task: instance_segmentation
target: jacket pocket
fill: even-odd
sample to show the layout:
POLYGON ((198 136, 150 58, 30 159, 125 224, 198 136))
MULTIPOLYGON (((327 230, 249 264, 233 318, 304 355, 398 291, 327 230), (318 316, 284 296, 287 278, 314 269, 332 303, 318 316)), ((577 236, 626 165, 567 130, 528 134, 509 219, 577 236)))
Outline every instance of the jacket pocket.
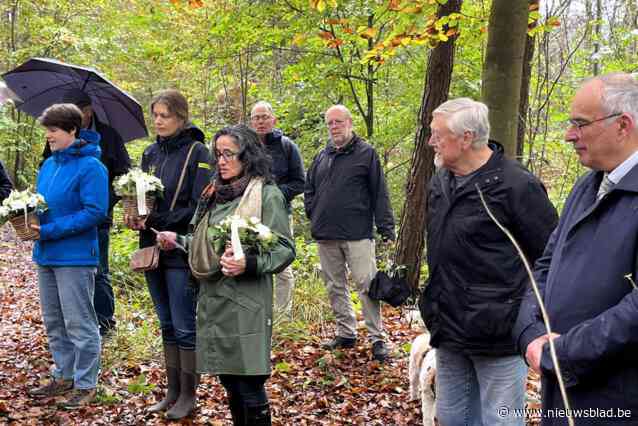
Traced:
POLYGON ((469 340, 494 341, 501 341, 505 339, 511 339, 511 332, 518 313, 522 297, 519 289, 506 286, 498 286, 486 284, 466 285, 464 294, 466 301, 464 319, 465 330, 469 340))
POLYGON ((225 299, 228 303, 222 303, 220 307, 216 310, 218 323, 223 324, 220 330, 220 335, 225 336, 242 336, 263 333, 265 329, 265 311, 263 306, 255 300, 235 289, 229 288, 229 285, 236 285, 236 283, 228 284, 221 282, 217 290, 217 295, 225 299))

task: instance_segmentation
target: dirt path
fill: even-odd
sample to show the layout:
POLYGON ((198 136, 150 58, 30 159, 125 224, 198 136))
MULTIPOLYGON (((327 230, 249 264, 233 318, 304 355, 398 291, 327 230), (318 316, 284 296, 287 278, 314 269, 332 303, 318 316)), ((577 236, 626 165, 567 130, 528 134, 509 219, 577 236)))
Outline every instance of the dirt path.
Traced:
MULTIPOLYGON (((26 392, 46 376, 51 362, 40 312, 37 279, 31 257, 31 245, 16 241, 10 226, 0 227, 0 424, 23 425, 140 425, 167 424, 160 415, 147 415, 143 408, 160 394, 158 388, 147 394, 131 391, 131 384, 143 373, 150 383, 161 383, 161 366, 158 360, 150 360, 142 365, 121 365, 103 372, 100 378, 101 402, 77 411, 69 412, 57 408, 55 399, 32 399, 26 392)), ((401 425, 420 424, 420 403, 407 401, 407 354, 402 349, 417 333, 401 321, 396 310, 387 309, 385 323, 395 349, 395 357, 384 365, 371 361, 369 344, 362 343, 353 350, 328 354, 319 348, 319 339, 282 343, 273 354, 273 375, 268 385, 274 425, 401 425)), ((196 413, 182 424, 231 425, 230 415, 225 404, 225 394, 214 377, 204 376, 199 389, 199 404, 196 413)))

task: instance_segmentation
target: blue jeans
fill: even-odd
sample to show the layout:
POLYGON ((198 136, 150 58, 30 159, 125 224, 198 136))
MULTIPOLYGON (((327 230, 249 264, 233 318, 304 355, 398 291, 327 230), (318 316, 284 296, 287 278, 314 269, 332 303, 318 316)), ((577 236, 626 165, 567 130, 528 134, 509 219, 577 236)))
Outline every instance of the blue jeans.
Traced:
POLYGON ((518 355, 497 357, 481 356, 468 356, 456 351, 437 348, 436 353, 437 374, 436 379, 436 414, 440 426, 473 426, 524 425, 524 416, 514 417, 514 410, 524 409, 527 374, 528 370, 522 358, 518 355))
POLYGON ((184 350, 194 350, 196 338, 196 324, 195 320, 196 300, 194 289, 188 283, 190 273, 189 269, 168 269, 161 266, 154 270, 145 272, 148 288, 155 307, 156 312, 159 318, 163 341, 168 344, 177 345, 184 350))
POLYGON ((95 285, 94 304, 100 328, 100 334, 103 335, 107 332, 115 327, 114 312, 115 304, 115 300, 111 283, 111 278, 109 268, 109 236, 110 228, 98 228, 99 258, 99 264, 95 279, 95 285))
POLYGON ((95 267, 48 267, 38 266, 41 311, 47 333, 49 346, 54 361, 53 376, 58 379, 73 380, 75 389, 91 389, 96 387, 100 360, 100 338, 97 318, 93 304, 95 267))

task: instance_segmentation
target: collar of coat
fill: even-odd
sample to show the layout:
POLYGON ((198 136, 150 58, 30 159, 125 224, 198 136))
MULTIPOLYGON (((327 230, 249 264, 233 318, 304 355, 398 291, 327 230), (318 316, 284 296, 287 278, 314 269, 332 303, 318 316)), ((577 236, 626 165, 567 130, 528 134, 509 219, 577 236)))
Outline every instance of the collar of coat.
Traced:
POLYGON ((101 155, 101 149, 99 145, 100 135, 96 132, 82 128, 79 133, 79 138, 74 141, 70 146, 65 149, 52 152, 52 156, 56 162, 61 163, 66 162, 73 158, 88 156, 92 156, 99 159, 101 155))
POLYGON ((205 139, 205 135, 198 127, 191 123, 187 123, 186 127, 174 136, 163 139, 158 136, 156 139, 157 144, 163 149, 169 152, 177 150, 184 146, 189 144, 193 141, 198 141, 203 143, 205 139))
POLYGON ((347 154, 353 151, 357 144, 364 140, 353 132, 352 139, 344 145, 339 148, 337 147, 330 141, 327 148, 327 153, 332 154, 347 154))
MULTIPOLYGON (((623 191, 635 193, 638 193, 638 165, 636 165, 616 184, 612 188, 609 193, 616 191, 623 191)), ((591 171, 591 178, 590 182, 597 191, 597 189, 603 177, 604 173, 603 171, 591 171)))

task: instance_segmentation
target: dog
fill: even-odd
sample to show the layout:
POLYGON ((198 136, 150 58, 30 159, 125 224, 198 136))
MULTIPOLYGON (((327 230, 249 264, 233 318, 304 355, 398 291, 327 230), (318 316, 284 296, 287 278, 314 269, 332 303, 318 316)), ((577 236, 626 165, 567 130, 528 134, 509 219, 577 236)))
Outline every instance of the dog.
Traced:
POLYGON ((436 365, 435 350, 429 345, 430 337, 428 331, 416 337, 412 343, 410 352, 409 369, 409 395, 411 401, 420 399, 422 406, 423 425, 430 426, 434 426, 437 424, 435 416, 436 412, 435 390, 436 372, 436 365))

